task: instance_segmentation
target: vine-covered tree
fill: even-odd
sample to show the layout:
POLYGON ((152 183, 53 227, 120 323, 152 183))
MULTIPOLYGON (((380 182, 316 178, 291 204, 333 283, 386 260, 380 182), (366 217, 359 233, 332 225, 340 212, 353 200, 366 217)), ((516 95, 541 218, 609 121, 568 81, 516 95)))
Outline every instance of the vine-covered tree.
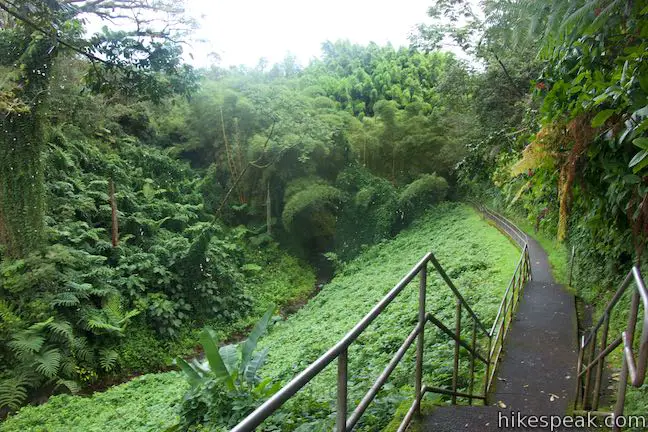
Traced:
POLYGON ((61 53, 66 52, 82 57, 90 63, 87 75, 88 85, 98 91, 126 94, 136 94, 157 100, 174 91, 187 91, 191 86, 191 69, 180 64, 181 49, 178 43, 190 24, 182 17, 183 9, 172 1, 116 0, 81 1, 77 0, 21 0, 9 1, 1 0, 0 5, 0 68, 2 75, 0 87, 0 240, 9 256, 18 257, 40 247, 43 239, 44 193, 42 156, 46 138, 43 133, 42 112, 47 96, 54 63, 61 53), (105 29, 103 33, 84 38, 82 22, 90 14, 110 22, 131 21, 133 30, 112 32, 105 29))

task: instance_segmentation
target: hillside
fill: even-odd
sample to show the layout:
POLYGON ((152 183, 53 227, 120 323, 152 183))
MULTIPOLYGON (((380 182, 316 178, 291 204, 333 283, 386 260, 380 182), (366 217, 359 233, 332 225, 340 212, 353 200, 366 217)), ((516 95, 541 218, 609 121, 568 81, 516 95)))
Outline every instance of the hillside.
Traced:
MULTIPOLYGON (((519 256, 519 251, 498 231, 489 225, 468 206, 448 203, 439 205, 394 239, 370 247, 339 270, 333 280, 300 311, 274 326, 261 343, 270 349, 269 361, 262 374, 279 378, 284 382, 322 353, 350 328, 394 285, 425 252, 433 250, 476 312, 487 323, 492 321, 501 296, 519 256)), ((153 431, 171 425, 177 420, 176 411, 186 387, 184 377, 174 372, 144 376, 90 397, 56 396, 42 406, 24 408, 1 425, 1 430, 96 431, 104 430, 153 431)), ((376 376, 385 365, 415 319, 417 294, 414 286, 402 294, 394 304, 368 330, 351 352, 350 369, 355 377, 350 389, 355 396, 367 390, 369 377, 376 376)), ((327 371, 303 392, 305 396, 290 404, 287 411, 279 414, 283 430, 289 430, 303 423, 302 416, 310 416, 315 422, 308 427, 329 427, 328 413, 334 407, 331 384, 333 371, 327 371)), ((375 430, 389 421, 398 402, 412 396, 411 352, 390 381, 390 395, 383 395, 367 415, 363 430, 375 430)), ((447 355, 452 348, 446 337, 428 338, 426 373, 430 380, 441 383, 448 381, 450 366, 447 355)), ((431 275, 429 293, 430 307, 442 316, 452 316, 455 304, 447 300, 447 288, 431 275)))

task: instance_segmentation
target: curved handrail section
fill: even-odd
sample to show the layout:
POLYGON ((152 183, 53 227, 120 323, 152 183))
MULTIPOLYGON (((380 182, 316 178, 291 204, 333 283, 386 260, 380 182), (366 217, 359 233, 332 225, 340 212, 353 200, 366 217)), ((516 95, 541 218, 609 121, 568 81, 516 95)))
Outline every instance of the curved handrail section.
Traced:
MULTIPOLYGON (((606 306, 597 323, 581 339, 577 367, 577 390, 574 410, 594 411, 598 409, 601 393, 601 384, 603 371, 607 357, 619 346, 623 346, 622 355, 622 367, 619 379, 616 405, 611 415, 617 418, 623 415, 627 388, 629 384, 635 387, 641 387, 645 381, 648 363, 648 293, 639 267, 635 264, 627 274, 606 306), (633 287, 626 329, 609 344, 608 339, 611 314, 624 294, 633 287), (643 305, 644 314, 641 326, 638 355, 635 357, 634 344, 634 338, 637 325, 640 304, 643 305), (592 389, 592 378, 594 382, 592 389)), ((621 430, 615 420, 614 432, 621 430)))
POLYGON ((479 203, 473 202, 472 204, 486 217, 495 222, 503 233, 520 246, 522 252, 517 264, 513 275, 504 294, 494 321, 489 332, 491 344, 489 351, 489 358, 492 363, 489 376, 487 378, 487 388, 491 388, 497 369, 498 364, 504 347, 504 342, 509 331, 514 315, 519 303, 525 283, 532 279, 528 242, 528 235, 507 218, 479 203))
MULTIPOLYGON (((644 316, 642 328, 641 339, 639 343, 639 351, 638 362, 635 362, 635 357, 633 351, 633 332, 636 326, 636 322, 634 326, 628 326, 628 329, 622 333, 624 348, 625 360, 628 364, 629 376, 631 384, 636 387, 642 386, 645 380, 648 361, 648 315, 644 312, 644 316)), ((637 290, 645 311, 648 311, 648 294, 638 266, 633 266, 632 272, 637 290)), ((633 304, 631 308, 636 321, 636 315, 633 311, 638 308, 634 305, 635 300, 633 297, 633 304)))

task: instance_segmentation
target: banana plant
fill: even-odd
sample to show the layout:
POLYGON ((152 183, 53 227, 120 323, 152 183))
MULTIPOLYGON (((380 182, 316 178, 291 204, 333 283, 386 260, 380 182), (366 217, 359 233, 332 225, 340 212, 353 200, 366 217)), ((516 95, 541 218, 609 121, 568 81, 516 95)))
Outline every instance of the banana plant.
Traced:
POLYGON ((246 390, 255 393, 263 393, 266 397, 269 392, 273 393, 279 389, 274 386, 268 387, 269 380, 261 380, 259 372, 267 357, 268 348, 258 351, 256 350, 259 339, 265 332, 275 309, 273 304, 254 327, 246 340, 237 344, 226 345, 219 348, 217 340, 209 329, 204 329, 199 337, 206 357, 206 362, 200 362, 195 359, 189 362, 179 357, 176 362, 183 371, 189 383, 193 388, 199 386, 210 380, 215 380, 222 383, 229 390, 246 390))

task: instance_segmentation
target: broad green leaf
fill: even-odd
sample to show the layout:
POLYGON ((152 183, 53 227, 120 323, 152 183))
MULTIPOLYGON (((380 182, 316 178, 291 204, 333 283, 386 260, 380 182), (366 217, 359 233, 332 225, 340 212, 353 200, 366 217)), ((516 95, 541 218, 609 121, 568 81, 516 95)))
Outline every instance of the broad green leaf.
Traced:
POLYGON ((603 125, 614 113, 614 109, 607 109, 600 112, 592 119, 591 123, 592 127, 599 127, 603 125))
POLYGON ((647 165, 648 165, 648 151, 642 150, 635 155, 629 163, 629 167, 632 167, 634 173, 637 173, 647 165))
POLYGON ((259 370, 264 364, 268 354, 269 348, 265 347, 267 348, 264 349, 250 361, 245 370, 244 375, 246 382, 253 384, 259 370))
POLYGON ((644 119, 634 131, 636 133, 640 133, 646 130, 648 130, 648 118, 646 119, 644 119))
POLYGON ((234 389, 234 384, 228 371, 219 353, 219 350, 216 343, 207 329, 206 329, 201 332, 200 340, 210 367, 212 372, 216 378, 223 380, 229 389, 234 389))
POLYGON ((648 150, 648 138, 644 137, 640 137, 642 138, 637 138, 633 140, 633 144, 638 147, 644 150, 648 150))
POLYGON ((271 305, 261 319, 255 326, 242 346, 242 355, 241 368, 243 373, 247 365, 250 361, 252 357, 252 354, 256 348, 259 339, 266 329, 275 309, 275 305, 271 305))
POLYGON ((238 360, 238 352, 239 354, 238 346, 233 344, 223 346, 219 349, 219 353, 230 375, 236 371, 238 360))
POLYGON ((191 365, 181 358, 176 358, 176 362, 181 369, 184 373, 186 378, 190 385, 194 386, 201 382, 202 378, 199 372, 192 367, 191 365))
POLYGON ((605 101, 610 97, 610 94, 606 92, 598 96, 593 99, 594 105, 599 105, 605 101))

